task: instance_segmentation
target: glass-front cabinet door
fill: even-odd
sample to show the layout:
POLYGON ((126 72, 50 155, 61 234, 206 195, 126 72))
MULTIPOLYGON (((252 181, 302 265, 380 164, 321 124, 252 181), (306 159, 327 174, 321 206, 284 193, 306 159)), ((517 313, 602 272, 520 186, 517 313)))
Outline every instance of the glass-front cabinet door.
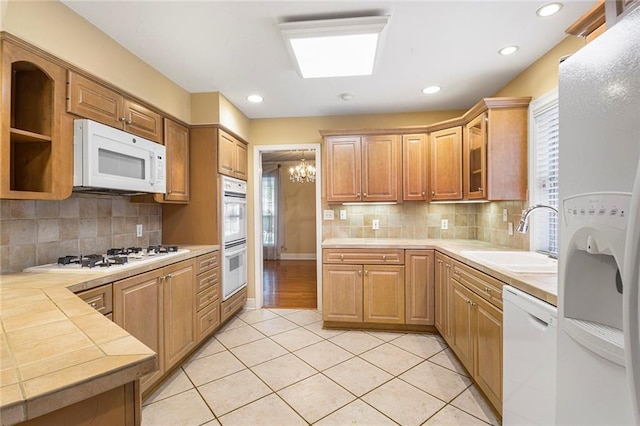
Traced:
POLYGON ((464 149, 463 173, 464 179, 464 195, 465 199, 484 199, 487 197, 486 186, 486 161, 487 155, 486 151, 487 143, 487 113, 482 113, 465 126, 464 149))

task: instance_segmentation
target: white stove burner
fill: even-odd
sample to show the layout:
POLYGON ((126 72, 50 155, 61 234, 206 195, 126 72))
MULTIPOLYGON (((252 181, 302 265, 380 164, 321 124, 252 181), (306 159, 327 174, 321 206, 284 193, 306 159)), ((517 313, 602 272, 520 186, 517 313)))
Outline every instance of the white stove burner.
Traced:
POLYGON ((128 262, 125 264, 116 264, 106 267, 95 267, 91 268, 82 266, 78 264, 70 264, 64 265, 56 263, 42 265, 26 268, 22 272, 49 272, 72 273, 104 274, 117 271, 124 270, 148 264, 189 252, 187 249, 180 249, 176 252, 162 253, 140 253, 128 256, 128 262))

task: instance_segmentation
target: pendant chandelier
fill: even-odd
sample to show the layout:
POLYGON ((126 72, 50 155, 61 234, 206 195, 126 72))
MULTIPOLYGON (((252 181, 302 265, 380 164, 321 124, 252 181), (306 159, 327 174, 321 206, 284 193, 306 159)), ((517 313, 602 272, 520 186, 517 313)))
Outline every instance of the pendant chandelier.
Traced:
POLYGON ((291 182, 297 182, 301 183, 308 182, 315 182, 316 170, 314 164, 307 163, 303 156, 299 164, 289 168, 290 178, 291 182))

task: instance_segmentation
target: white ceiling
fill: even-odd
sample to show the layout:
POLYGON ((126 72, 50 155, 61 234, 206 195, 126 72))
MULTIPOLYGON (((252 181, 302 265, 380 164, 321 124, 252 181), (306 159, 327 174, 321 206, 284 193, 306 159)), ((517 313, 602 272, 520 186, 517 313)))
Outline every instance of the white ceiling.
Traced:
POLYGON ((535 11, 548 1, 514 0, 490 1, 477 0, 471 1, 277 1, 94 1, 62 0, 67 5, 128 49, 189 92, 220 92, 250 118, 357 114, 459 109, 467 109, 481 98, 490 96, 565 37, 564 30, 594 4, 594 0, 565 0, 563 10, 555 16, 544 18, 536 17, 535 11), (390 19, 384 34, 382 53, 373 76, 304 80, 298 76, 276 24, 287 21, 359 16, 372 14, 390 15, 390 19), (513 43, 521 48, 513 56, 499 56, 496 51, 513 43), (421 93, 423 87, 438 84, 444 88, 439 94, 427 96, 421 93), (264 96, 263 104, 251 104, 245 98, 254 92, 264 96), (353 101, 340 100, 341 93, 352 93, 353 101))

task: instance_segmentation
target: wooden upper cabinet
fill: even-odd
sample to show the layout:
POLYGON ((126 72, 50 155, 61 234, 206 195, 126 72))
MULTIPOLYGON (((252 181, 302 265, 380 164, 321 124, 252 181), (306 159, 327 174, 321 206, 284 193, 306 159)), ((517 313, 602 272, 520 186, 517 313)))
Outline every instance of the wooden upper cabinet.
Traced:
POLYGON ((326 138, 327 178, 327 202, 349 202, 368 201, 372 202, 389 201, 398 201, 398 197, 401 190, 400 170, 401 166, 401 153, 399 137, 394 135, 374 136, 339 136, 326 138))
POLYGON ((247 180, 247 148, 246 144, 220 128, 218 131, 218 173, 243 180, 247 180))
POLYGON ((66 79, 66 70, 35 53, 35 49, 24 47, 20 44, 11 42, 3 37, 0 41, 2 59, 1 73, 0 136, 0 198, 23 199, 60 200, 71 196, 73 173, 73 154, 72 150, 73 130, 73 123, 70 116, 65 113, 66 79))
POLYGON ((244 143, 240 142, 235 144, 236 156, 236 164, 235 177, 242 180, 247 180, 248 176, 248 152, 247 147, 244 143))
POLYGON ((474 119, 469 122, 464 128, 463 149, 463 180, 465 199, 482 199, 486 198, 486 161, 487 133, 486 129, 487 113, 482 113, 474 119))
POLYGON ((367 136, 362 138, 362 201, 397 201, 400 190, 400 178, 399 173, 401 166, 400 158, 401 152, 399 137, 396 135, 384 135, 380 136, 367 136))
POLYGON ((430 151, 429 155, 430 159, 430 201, 451 200, 458 200, 462 199, 462 129, 459 125, 453 128, 436 131, 430 134, 430 151))
POLYGON ((605 0, 599 0, 592 8, 587 11, 570 26, 565 31, 566 34, 580 37, 584 37, 587 43, 595 39, 607 29, 605 10, 605 0))
POLYGON ((426 201, 428 198, 427 176, 428 176, 428 142, 426 134, 416 134, 412 135, 402 135, 403 153, 403 165, 402 169, 403 181, 403 201, 426 201))
POLYGON ((528 162, 527 158, 528 106, 531 98, 511 98, 504 101, 497 97, 495 102, 487 100, 489 107, 486 113, 486 183, 485 187, 486 199, 493 201, 510 200, 527 200, 528 162))
POLYGON ((146 107, 101 84, 72 71, 68 72, 68 87, 67 108, 68 112, 117 128, 159 143, 163 143, 163 123, 162 116, 146 107))
POLYGON ((178 202, 185 203, 189 201, 189 129, 186 127, 171 120, 165 118, 164 130, 167 162, 166 183, 166 194, 155 194, 155 196, 162 199, 156 201, 178 202))
POLYGON ((361 200, 362 173, 361 164, 361 138, 358 136, 340 136, 326 138, 325 144, 327 164, 326 170, 327 174, 326 180, 327 202, 352 202, 361 200))

